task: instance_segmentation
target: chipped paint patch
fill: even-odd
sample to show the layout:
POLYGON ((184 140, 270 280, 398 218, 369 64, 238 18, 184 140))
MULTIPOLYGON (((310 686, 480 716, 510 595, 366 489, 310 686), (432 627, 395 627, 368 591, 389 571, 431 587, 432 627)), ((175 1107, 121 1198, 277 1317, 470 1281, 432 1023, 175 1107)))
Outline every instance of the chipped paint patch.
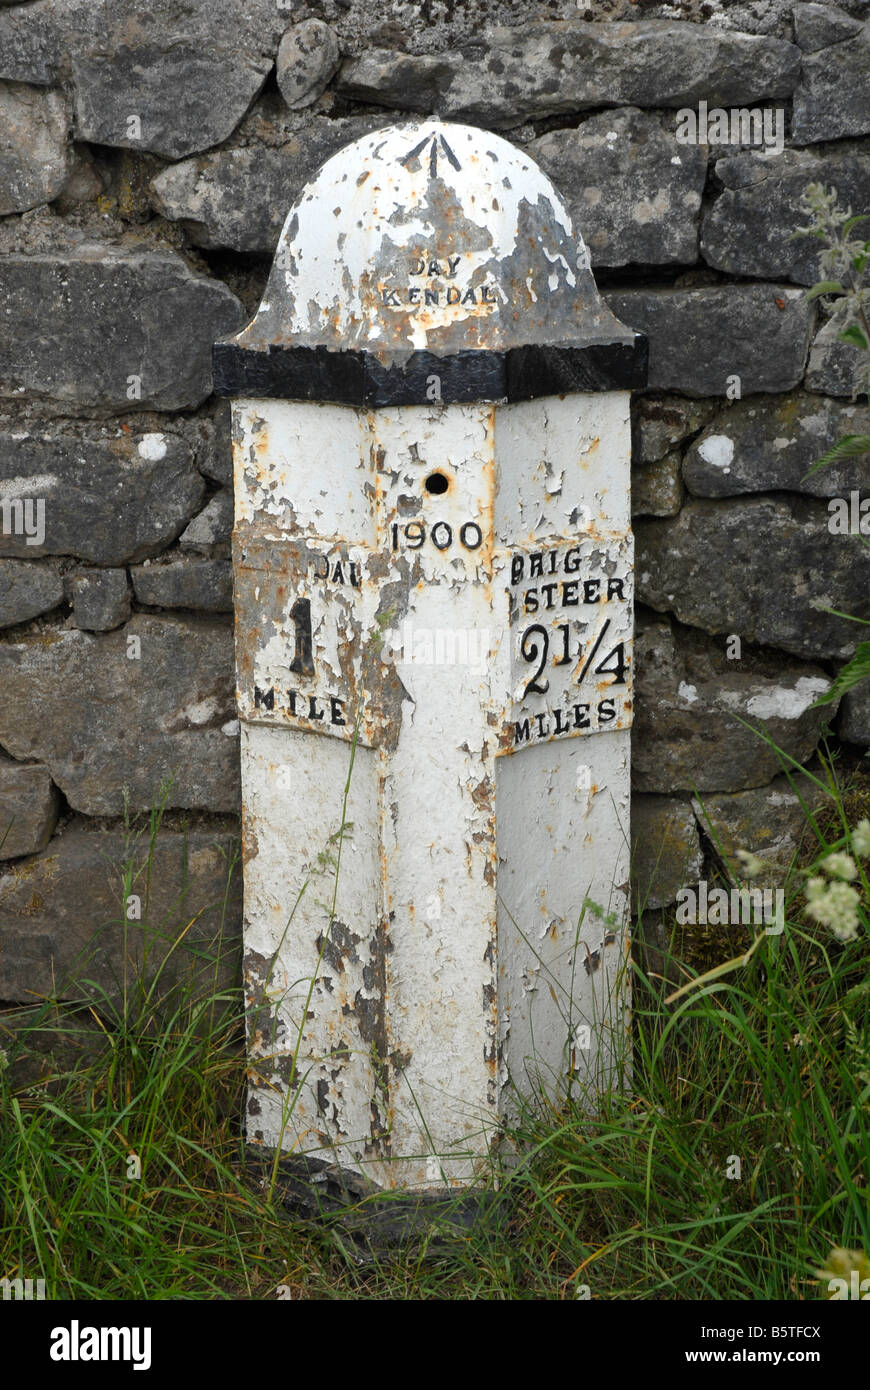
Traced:
POLYGON ((380 129, 336 153, 304 189, 286 218, 264 299, 254 321, 234 342, 257 351, 282 343, 326 345, 340 351, 363 345, 382 356, 425 350, 439 353, 576 340, 579 326, 587 342, 612 342, 627 335, 597 296, 585 246, 553 184, 531 160, 502 137, 459 124, 426 120, 380 129), (371 175, 360 181, 361 167, 371 175))

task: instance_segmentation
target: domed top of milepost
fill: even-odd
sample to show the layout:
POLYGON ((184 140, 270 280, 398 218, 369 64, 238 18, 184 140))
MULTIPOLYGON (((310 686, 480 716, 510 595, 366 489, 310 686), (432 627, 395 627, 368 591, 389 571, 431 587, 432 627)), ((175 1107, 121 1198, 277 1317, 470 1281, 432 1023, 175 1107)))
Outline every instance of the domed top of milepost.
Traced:
MULTIPOLYGON (((216 390, 227 395, 288 395, 337 400, 324 377, 324 354, 342 353, 352 374, 354 357, 362 375, 406 376, 412 363, 431 368, 431 357, 455 359, 458 354, 484 354, 490 361, 530 347, 560 349, 547 360, 575 365, 560 389, 588 390, 644 385, 646 340, 619 323, 598 295, 583 240, 550 180, 524 152, 497 135, 465 125, 426 120, 386 127, 360 138, 331 157, 302 191, 287 215, 262 303, 251 323, 235 338, 215 349, 216 390), (299 373, 304 359, 321 379, 306 386, 299 373), (275 368, 287 352, 296 353, 296 363, 275 368)), ((487 398, 483 387, 452 399, 487 398)), ((518 392, 525 397, 554 389, 539 381, 541 388, 518 392)), ((334 364, 326 362, 326 376, 334 376, 334 364)))

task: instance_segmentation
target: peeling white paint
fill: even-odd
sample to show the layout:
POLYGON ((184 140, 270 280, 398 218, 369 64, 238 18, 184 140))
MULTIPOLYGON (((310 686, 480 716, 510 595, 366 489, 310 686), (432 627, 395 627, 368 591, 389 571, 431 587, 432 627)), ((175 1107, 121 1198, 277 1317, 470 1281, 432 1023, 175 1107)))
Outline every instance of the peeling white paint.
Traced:
MULTIPOLYGON (((614 391, 504 404, 415 405, 375 411, 302 402, 238 399, 233 404, 235 503, 234 562, 244 818, 245 928, 251 1069, 248 1140, 328 1158, 388 1186, 433 1187, 469 1183, 485 1172, 500 1123, 513 1107, 507 1076, 526 1089, 567 1074, 588 1105, 622 1047, 628 1025, 627 939, 633 574, 629 500, 630 418, 628 393, 614 391), (403 659, 405 632, 435 634, 482 635, 468 661, 403 659), (578 1030, 589 1026, 594 1044, 577 1051, 578 1030)), ((395 321, 372 293, 370 267, 440 244, 426 187, 433 150, 465 241, 457 245, 456 283, 481 284, 517 249, 517 226, 540 203, 548 209, 526 272, 513 271, 529 302, 564 295, 589 271, 581 239, 567 255, 570 220, 548 180, 513 146, 491 134, 423 122, 372 134, 327 162, 287 221, 267 299, 282 312, 281 339, 377 346, 396 339, 395 321), (438 142, 445 129, 459 169, 438 142)), ((503 342, 501 290, 480 314, 465 313, 470 344, 503 342)), ((435 305, 427 322, 406 312, 402 346, 425 347, 449 320, 435 305)))
MULTIPOLYGON (((293 686, 351 701, 362 695, 373 722, 362 730, 352 775, 364 804, 352 808, 354 852, 342 860, 353 909, 339 905, 338 917, 361 935, 360 970, 372 971, 388 915, 390 948, 382 965, 384 1039, 407 1060, 390 1085, 391 1153, 408 1156, 401 1166, 370 1153, 371 1097, 377 1094, 367 1037, 359 1033, 354 999, 364 997, 362 980, 347 963, 342 993, 352 1010, 338 1015, 334 993, 317 987, 300 1057, 311 1079, 296 1103, 284 1146, 336 1145, 335 1158, 386 1183, 429 1184, 425 1155, 433 1135, 450 1180, 470 1180, 486 1160, 489 1138, 508 1101, 498 1084, 497 1049, 524 1075, 534 1039, 534 1068, 564 1070, 566 990, 577 1024, 606 1008, 626 946, 622 929, 606 949, 600 922, 590 916, 576 946, 569 946, 587 892, 625 922, 629 793, 628 728, 546 741, 499 757, 498 732, 524 694, 508 611, 512 560, 538 552, 563 566, 566 554, 584 579, 630 570, 627 490, 630 438, 627 394, 542 399, 523 406, 409 407, 371 412, 268 401, 236 401, 236 585, 249 584, 260 634, 251 682, 240 687, 245 815, 256 836, 257 854, 245 853, 246 949, 268 954, 282 938, 295 896, 337 829, 353 727, 295 729, 279 697, 263 725, 246 691, 293 686), (384 636, 388 663, 403 624, 428 632, 489 632, 485 664, 392 662, 404 688, 396 747, 382 747, 374 695, 365 695, 363 655, 376 633, 384 636), (276 571, 275 556, 291 535, 319 557, 356 557, 360 590, 326 586, 312 569, 276 571), (449 524, 454 538, 472 517, 481 528, 481 546, 393 550, 393 527, 415 517, 449 524), (297 653, 290 592, 276 609, 276 585, 292 578, 292 596, 310 599, 317 677, 304 684, 290 670, 297 653), (318 429, 318 457, 335 470, 322 521, 315 518, 307 430, 318 429), (238 569, 248 534, 273 547, 270 571, 238 569), (522 940, 531 931, 545 961, 544 988, 521 990, 523 972, 537 966, 522 940), (580 537, 565 541, 565 502, 588 517, 593 497, 596 512, 580 537), (401 607, 381 629, 375 621, 381 582, 401 607), (450 480, 447 494, 427 496, 422 483, 436 467, 450 480), (589 975, 575 955, 599 952, 603 967, 589 975), (575 791, 588 775, 584 814, 577 816, 575 791), (348 1061, 325 1064, 343 1038, 348 1061), (330 1095, 325 1123, 311 1094, 330 1095), (544 538, 530 534, 532 512, 544 538)), ((304 982, 279 1007, 287 1049, 294 1047, 300 996, 317 964, 311 946, 326 925, 308 890, 279 951, 280 977, 304 982)), ((567 617, 578 652, 589 649, 605 614, 604 604, 553 612, 553 633, 567 617)), ((256 1086, 253 1131, 276 1143, 280 1098, 256 1086)), ((577 1059, 577 1082, 606 1067, 611 1042, 600 1036, 593 1051, 577 1059)), ((623 608, 614 602, 608 614, 630 657, 630 632, 619 628, 623 608)), ((549 695, 537 706, 551 715, 557 702, 549 695)), ((561 570, 549 582, 571 582, 561 570)))
MULTIPOLYGON (((298 216, 298 227, 290 237, 286 223, 274 265, 283 275, 294 306, 286 327, 288 336, 302 336, 330 326, 345 344, 376 340, 382 333, 382 311, 376 296, 367 296, 375 248, 389 244, 397 254, 427 245, 433 237, 432 212, 427 203, 429 149, 426 142, 445 134, 452 157, 439 145, 435 147, 442 180, 448 180, 467 226, 481 229, 478 251, 470 234, 462 251, 461 284, 466 286, 494 260, 506 260, 515 250, 521 203, 547 199, 568 236, 572 231, 569 215, 544 174, 503 138, 490 133, 486 143, 492 152, 491 173, 478 156, 479 133, 469 127, 425 121, 372 133, 330 158, 306 189, 298 213, 291 211, 287 222, 298 216), (340 203, 342 218, 318 216, 317 204, 330 213, 340 203), (377 178, 359 182, 361 168, 377 169, 377 178), (410 152, 419 147, 421 157, 409 158, 410 152), (339 233, 344 237, 340 248, 335 244, 339 233)), ((407 318, 409 346, 425 349, 430 330, 455 319, 453 310, 441 304, 426 326, 414 315, 407 318)))
POLYGON ((598 297, 590 271, 588 251, 573 227, 568 210, 544 173, 507 140, 463 125, 424 120, 380 129, 336 153, 303 190, 285 221, 263 303, 253 322, 234 341, 260 351, 270 342, 325 345, 340 350, 364 345, 386 358, 395 350, 426 349, 439 353, 485 346, 501 349, 536 341, 560 341, 586 331, 590 341, 625 341, 629 336, 598 297), (438 244, 442 257, 427 261, 438 244))

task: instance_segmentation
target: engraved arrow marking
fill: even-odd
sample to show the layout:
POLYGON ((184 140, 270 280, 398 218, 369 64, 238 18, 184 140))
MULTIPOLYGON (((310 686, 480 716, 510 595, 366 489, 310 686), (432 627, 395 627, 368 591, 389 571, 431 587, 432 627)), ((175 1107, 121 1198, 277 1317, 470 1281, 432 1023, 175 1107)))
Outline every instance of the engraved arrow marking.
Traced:
POLYGON ((439 144, 443 152, 454 169, 460 170, 461 166, 457 158, 441 133, 434 133, 430 136, 426 137, 400 160, 401 164, 406 164, 423 151, 426 145, 430 143, 429 170, 429 178, 437 177, 437 168, 438 148, 439 144))

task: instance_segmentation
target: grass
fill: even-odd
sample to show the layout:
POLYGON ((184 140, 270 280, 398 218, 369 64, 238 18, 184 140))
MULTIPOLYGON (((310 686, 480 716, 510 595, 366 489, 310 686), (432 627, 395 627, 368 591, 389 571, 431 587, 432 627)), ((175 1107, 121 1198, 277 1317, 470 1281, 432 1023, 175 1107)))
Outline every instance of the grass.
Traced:
MULTIPOLYGON (((792 1299, 824 1296, 814 1275, 834 1246, 870 1250, 870 887, 863 869, 859 938, 843 945, 803 915, 800 896, 792 893, 784 934, 764 937, 748 962, 668 1003, 674 979, 689 980, 699 972, 671 958, 658 978, 634 966, 633 1089, 605 1095, 594 1121, 566 1101, 528 1100, 505 1145, 522 1159, 493 1174, 494 1200, 487 1220, 464 1232, 436 1232, 380 1255, 362 1255, 339 1220, 309 1226, 280 1208, 275 1184, 254 1185, 242 1170, 240 1140, 246 1067, 238 995, 217 989, 160 992, 160 974, 145 988, 131 988, 116 1008, 82 997, 76 1010, 47 1001, 4 1045, 16 1065, 46 1036, 87 1043, 78 1062, 57 1068, 50 1082, 13 1086, 14 1067, 0 1072, 0 1276, 46 1280, 47 1297, 102 1299, 262 1299, 283 1296, 337 1299, 792 1299)), ((828 763, 832 813, 811 821, 816 859, 846 843, 851 794, 828 763)))

